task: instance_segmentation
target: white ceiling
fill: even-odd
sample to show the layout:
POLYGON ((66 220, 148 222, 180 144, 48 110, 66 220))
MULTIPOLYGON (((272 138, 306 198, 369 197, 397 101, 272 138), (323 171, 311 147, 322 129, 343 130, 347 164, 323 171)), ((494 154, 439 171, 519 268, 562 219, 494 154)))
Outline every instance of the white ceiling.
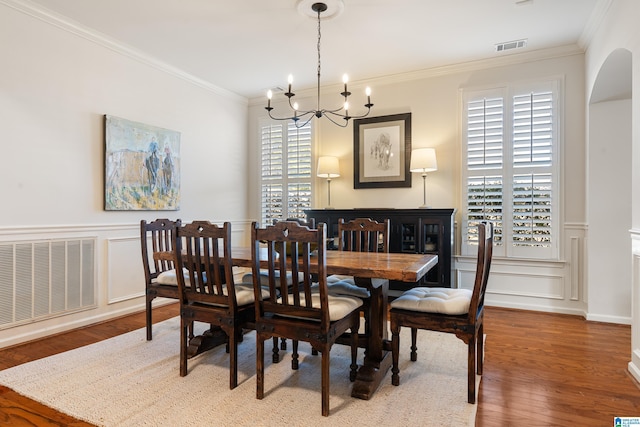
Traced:
MULTIPOLYGON (((314 88, 317 77, 317 19, 298 12, 296 5, 301 1, 306 7, 312 0, 25 0, 43 7, 76 25, 98 33, 210 83, 249 98, 263 96, 267 89, 285 85, 288 74, 294 74, 294 89, 314 88)), ((535 50, 570 45, 582 45, 607 0, 344 0, 344 9, 338 16, 322 21, 322 84, 339 83, 345 72, 355 81, 535 50), (528 39, 526 48, 499 53, 495 52, 495 43, 528 39)))

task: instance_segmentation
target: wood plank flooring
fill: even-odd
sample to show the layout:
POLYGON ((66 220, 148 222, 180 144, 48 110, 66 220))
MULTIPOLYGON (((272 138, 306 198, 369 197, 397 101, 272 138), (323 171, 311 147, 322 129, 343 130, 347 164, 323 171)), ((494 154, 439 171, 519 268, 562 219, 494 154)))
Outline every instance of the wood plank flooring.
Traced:
MULTIPOLYGON (((485 369, 479 392, 477 426, 483 427, 504 426, 612 426, 614 416, 640 416, 640 388, 627 371, 630 354, 630 327, 586 321, 580 317, 487 307, 485 317, 485 369)), ((0 351, 0 370, 144 327, 144 314, 140 313, 0 351)), ((4 387, 0 387, 0 425, 23 426, 86 426, 90 425, 32 401, 4 387)), ((161 321, 178 315, 177 303, 154 309, 154 321, 161 321)), ((466 399, 466 390, 460 390, 460 399, 466 399)))

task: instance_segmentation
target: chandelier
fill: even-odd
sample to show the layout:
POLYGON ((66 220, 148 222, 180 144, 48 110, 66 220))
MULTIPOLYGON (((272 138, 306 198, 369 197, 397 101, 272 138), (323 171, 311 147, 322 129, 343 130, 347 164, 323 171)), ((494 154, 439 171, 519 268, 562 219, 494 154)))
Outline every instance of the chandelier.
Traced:
POLYGON ((273 107, 271 105, 271 101, 273 93, 270 89, 267 93, 268 102, 265 108, 268 112, 269 117, 275 120, 292 120, 297 128, 305 126, 315 117, 319 118, 326 117, 333 123, 341 127, 346 127, 350 119, 354 119, 366 117, 369 113, 372 105, 370 98, 371 91, 369 87, 366 88, 365 93, 367 97, 367 103, 363 106, 367 109, 364 114, 352 116, 349 113, 349 97, 352 93, 348 91, 348 77, 345 73, 343 77, 344 90, 340 94, 344 99, 344 103, 339 107, 332 109, 321 108, 320 103, 321 63, 321 13, 327 11, 327 3, 318 2, 312 4, 311 9, 317 13, 318 30, 317 45, 317 107, 313 110, 300 111, 297 102, 293 102, 292 99, 295 95, 292 91, 293 76, 289 74, 288 81, 288 90, 284 94, 288 99, 289 106, 292 111, 292 115, 285 117, 277 117, 272 114, 273 107))

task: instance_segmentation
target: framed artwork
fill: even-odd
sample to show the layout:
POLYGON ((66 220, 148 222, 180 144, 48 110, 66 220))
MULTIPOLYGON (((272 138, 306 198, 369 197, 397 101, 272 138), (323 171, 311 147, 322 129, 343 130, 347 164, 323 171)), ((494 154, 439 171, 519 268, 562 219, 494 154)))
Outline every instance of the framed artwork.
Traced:
POLYGON ((104 210, 111 211, 151 210, 179 210, 180 198, 180 132, 134 122, 105 114, 105 189, 104 210))
POLYGON ((409 170, 411 147, 411 113, 400 114, 354 120, 354 189, 404 187, 411 187, 411 175, 409 170))

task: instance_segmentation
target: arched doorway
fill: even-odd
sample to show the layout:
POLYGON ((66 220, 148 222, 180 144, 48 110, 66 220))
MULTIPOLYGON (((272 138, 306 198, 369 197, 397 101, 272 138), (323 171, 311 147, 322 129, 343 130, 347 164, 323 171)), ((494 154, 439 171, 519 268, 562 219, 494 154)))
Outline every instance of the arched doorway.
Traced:
POLYGON ((632 252, 629 231, 632 227, 632 110, 631 106, 632 86, 632 68, 631 53, 625 49, 617 49, 610 54, 601 67, 589 96, 587 113, 588 125, 587 172, 587 218, 588 222, 587 267, 588 272, 587 309, 587 318, 591 320, 609 321, 616 323, 631 323, 632 279, 632 252))

